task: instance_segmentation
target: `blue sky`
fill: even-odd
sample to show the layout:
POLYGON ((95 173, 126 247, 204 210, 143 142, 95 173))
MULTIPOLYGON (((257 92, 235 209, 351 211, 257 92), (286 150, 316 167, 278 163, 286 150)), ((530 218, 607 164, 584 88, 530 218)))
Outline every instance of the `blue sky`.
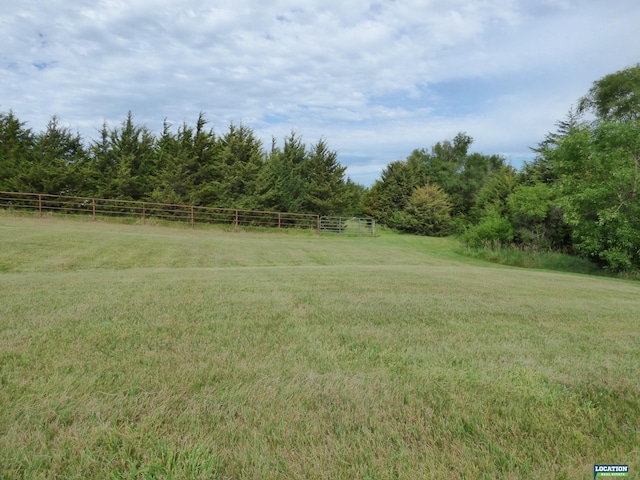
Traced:
POLYGON ((200 111, 205 113, 213 129, 222 133, 232 121, 251 127, 266 145, 294 130, 309 144, 324 136, 353 180, 369 186, 388 162, 407 157, 414 148, 426 148, 463 130, 474 138, 473 151, 502 154, 516 167, 531 156, 530 150, 600 77, 640 62, 640 3, 636 0, 353 0, 294 1, 218 0, 214 2, 159 0, 15 0, 0 3, 0 111, 12 110, 35 131, 42 131, 53 113, 61 117, 61 122, 91 140, 105 121, 112 126, 119 125, 130 110, 136 121, 159 133, 166 118, 176 128, 184 122, 194 125, 200 111))

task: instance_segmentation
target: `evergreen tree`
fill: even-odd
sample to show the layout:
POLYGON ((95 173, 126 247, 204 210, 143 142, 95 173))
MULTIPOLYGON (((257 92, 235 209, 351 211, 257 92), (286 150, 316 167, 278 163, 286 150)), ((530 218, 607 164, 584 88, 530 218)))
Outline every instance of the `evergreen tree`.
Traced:
POLYGON ((450 233, 452 219, 450 214, 453 206, 444 190, 437 185, 427 184, 415 189, 411 197, 408 205, 406 211, 408 215, 408 227, 414 232, 422 235, 437 236, 442 236, 450 233))
POLYGON ((189 157, 188 153, 184 155, 181 138, 185 136, 190 138, 191 134, 189 127, 184 123, 176 135, 170 131, 170 125, 165 118, 162 133, 157 142, 157 168, 151 180, 153 188, 148 200, 159 203, 180 204, 188 203, 188 195, 191 190, 187 180, 188 175, 186 163, 189 157))
POLYGON ((532 162, 525 162, 521 171, 521 182, 532 185, 539 183, 551 184, 557 180, 557 178, 549 162, 548 153, 557 147, 564 137, 570 134, 572 130, 580 125, 582 115, 572 108, 563 120, 556 122, 556 131, 547 133, 544 138, 537 146, 530 149, 537 154, 535 158, 532 162))
POLYGON ((201 112, 194 128, 185 123, 174 134, 167 120, 158 139, 146 127, 135 125, 131 111, 119 126, 112 129, 104 122, 97 138, 86 149, 80 136, 61 126, 57 116, 52 117, 45 132, 34 135, 11 112, 0 116, 0 189, 11 190, 23 189, 35 192, 134 200, 150 200, 163 203, 175 203, 246 209, 266 208, 284 211, 329 214, 353 213, 360 210, 364 188, 344 178, 345 168, 339 164, 336 152, 330 150, 324 138, 308 150, 294 131, 286 139, 282 150, 273 146, 269 157, 265 154, 261 142, 250 128, 231 124, 227 132, 221 137, 206 129, 207 121, 201 112))
POLYGON ((258 192, 261 206, 269 210, 301 213, 303 209, 304 193, 306 184, 304 175, 307 158, 306 147, 301 138, 293 131, 284 140, 283 150, 275 146, 275 139, 273 139, 271 151, 261 172, 258 192))
POLYGON ((337 215, 343 212, 346 202, 346 192, 344 176, 346 168, 340 165, 337 159, 337 153, 329 149, 325 139, 321 139, 313 145, 308 153, 303 176, 306 181, 305 193, 302 208, 304 212, 322 215, 337 215))
POLYGON ((343 215, 349 215, 362 216, 364 213, 364 207, 363 203, 367 190, 363 185, 354 182, 348 177, 345 184, 345 205, 343 209, 343 215))
POLYGON ((0 191, 15 191, 20 190, 17 180, 19 175, 23 172, 28 169, 35 139, 31 129, 25 128, 25 123, 20 121, 11 110, 9 113, 0 113, 0 191))
POLYGON ((499 155, 485 155, 478 153, 473 153, 465 156, 463 164, 457 175, 454 192, 448 194, 453 196, 454 207, 452 211, 463 216, 468 216, 476 204, 482 189, 493 175, 505 168, 505 158, 499 155))
POLYGON ((416 161, 411 164, 406 161, 399 160, 389 163, 383 170, 380 179, 376 181, 372 187, 366 194, 363 201, 365 214, 371 216, 380 223, 394 228, 405 228, 404 221, 400 213, 406 209, 415 189, 420 186, 421 175, 416 175, 412 166, 416 166, 416 161))
POLYGON ((252 129, 243 125, 237 126, 231 124, 227 132, 218 139, 218 150, 215 157, 215 161, 208 165, 208 179, 206 184, 202 185, 207 193, 209 204, 221 207, 254 209, 258 204, 258 185, 259 175, 265 162, 265 155, 262 147, 262 143, 255 135, 252 129))
POLYGON ((195 130, 185 123, 178 130, 175 134, 171 132, 169 124, 165 121, 162 134, 157 142, 158 158, 157 170, 153 179, 154 189, 150 199, 164 203, 193 203, 199 205, 210 205, 209 190, 209 183, 212 178, 219 149, 214 131, 206 129, 207 121, 201 112, 197 121, 195 130))
POLYGON ((155 137, 147 128, 135 125, 133 121, 133 116, 130 111, 120 127, 108 130, 106 122, 100 133, 100 139, 91 145, 92 164, 96 172, 96 194, 101 197, 122 199, 139 200, 147 198, 151 193, 153 183, 151 177, 155 172, 156 164, 155 137))
POLYGON ((61 126, 58 117, 54 115, 50 120, 47 126, 46 131, 35 136, 31 154, 28 162, 16 177, 17 186, 21 191, 60 195, 78 195, 84 193, 84 181, 87 174, 87 156, 80 134, 72 134, 69 128, 61 126))
POLYGON ((507 204, 507 200, 509 196, 520 183, 518 175, 515 169, 509 165, 504 165, 490 176, 479 191, 473 208, 471 212, 471 217, 476 221, 490 211, 498 212, 501 215, 507 215, 508 209, 507 204))

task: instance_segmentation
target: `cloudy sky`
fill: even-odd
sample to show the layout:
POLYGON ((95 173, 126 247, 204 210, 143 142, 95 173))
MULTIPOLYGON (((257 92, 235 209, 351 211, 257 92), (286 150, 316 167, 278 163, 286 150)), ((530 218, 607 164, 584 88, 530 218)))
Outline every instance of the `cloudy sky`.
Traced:
POLYGON ((475 139, 472 151, 503 154, 516 168, 531 155, 530 150, 600 77, 640 62, 640 1, 634 0, 300 0, 180 0, 10 0, 0 2, 0 112, 12 111, 33 130, 42 132, 53 113, 87 140, 94 139, 105 120, 111 127, 119 125, 131 110, 137 123, 159 133, 165 118, 177 128, 184 122, 194 126, 199 112, 204 112, 214 130, 223 133, 231 122, 250 126, 267 145, 294 130, 309 144, 324 136, 353 180, 369 186, 388 163, 464 131, 475 139))

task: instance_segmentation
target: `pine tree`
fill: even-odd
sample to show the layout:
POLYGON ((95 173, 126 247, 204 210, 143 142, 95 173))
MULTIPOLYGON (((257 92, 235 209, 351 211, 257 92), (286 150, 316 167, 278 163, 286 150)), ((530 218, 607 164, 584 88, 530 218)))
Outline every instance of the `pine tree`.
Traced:
POLYGON ((211 186, 219 188, 217 206, 235 208, 255 208, 258 203, 257 191, 259 174, 265 162, 265 155, 262 147, 262 143, 255 135, 252 129, 243 125, 237 126, 231 124, 228 130, 219 140, 220 150, 218 156, 219 160, 215 164, 211 186))
POLYGON ((0 113, 0 191, 15 191, 20 189, 16 181, 19 173, 27 169, 35 140, 31 129, 25 128, 25 123, 20 121, 11 110, 8 114, 0 113))
POLYGON ((335 215, 341 213, 346 203, 346 192, 344 176, 346 168, 340 165, 337 159, 337 152, 329 150, 326 140, 320 139, 316 144, 312 145, 307 157, 307 160, 302 177, 307 181, 306 186, 303 205, 303 211, 321 215, 335 215))
POLYGON ((155 136, 145 127, 134 125, 133 116, 130 111, 120 127, 109 130, 106 121, 100 133, 100 140, 93 143, 91 147, 92 164, 96 172, 96 194, 101 197, 137 200, 146 199, 151 193, 153 183, 150 178, 155 172, 157 160, 155 146, 155 136))
POLYGON ((170 131, 170 126, 165 120, 162 134, 157 142, 158 158, 157 171, 153 178, 154 188, 151 198, 155 201, 170 203, 190 203, 200 205, 211 205, 215 202, 209 197, 208 184, 212 177, 212 173, 215 169, 216 155, 218 147, 213 129, 206 130, 207 121, 201 112, 197 121, 195 130, 185 122, 175 134, 170 131))
POLYGON ((301 138, 293 131, 285 138, 283 149, 276 147, 274 138, 271 151, 261 172, 258 191, 261 207, 270 210, 301 213, 304 199, 305 180, 303 176, 307 159, 306 147, 301 138))
POLYGON ((72 134, 69 128, 61 126, 58 117, 54 115, 50 120, 47 126, 46 131, 35 136, 32 153, 28 164, 16 177, 20 190, 24 191, 60 195, 78 195, 84 193, 84 181, 87 174, 86 154, 80 134, 72 134))

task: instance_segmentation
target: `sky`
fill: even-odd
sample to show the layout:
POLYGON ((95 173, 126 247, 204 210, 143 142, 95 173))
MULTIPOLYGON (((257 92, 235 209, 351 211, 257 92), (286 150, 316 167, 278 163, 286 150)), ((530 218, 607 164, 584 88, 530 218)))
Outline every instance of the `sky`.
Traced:
POLYGON ((96 138, 105 121, 111 129, 120 125, 131 110, 135 122, 159 134, 166 119, 175 130, 184 123, 194 126, 201 111, 215 132, 224 133, 231 123, 247 125, 269 148, 273 137, 279 142, 293 130, 309 145, 324 137, 352 180, 369 187, 388 163, 405 158, 415 149, 426 148, 464 131, 475 140, 470 151, 501 155, 516 168, 533 158, 531 150, 568 112, 599 78, 640 62, 640 4, 639 0, 310 0, 304 2, 287 0, 13 0, 0 2, 0 112, 12 112, 32 130, 42 132, 53 115, 88 142, 96 138))

